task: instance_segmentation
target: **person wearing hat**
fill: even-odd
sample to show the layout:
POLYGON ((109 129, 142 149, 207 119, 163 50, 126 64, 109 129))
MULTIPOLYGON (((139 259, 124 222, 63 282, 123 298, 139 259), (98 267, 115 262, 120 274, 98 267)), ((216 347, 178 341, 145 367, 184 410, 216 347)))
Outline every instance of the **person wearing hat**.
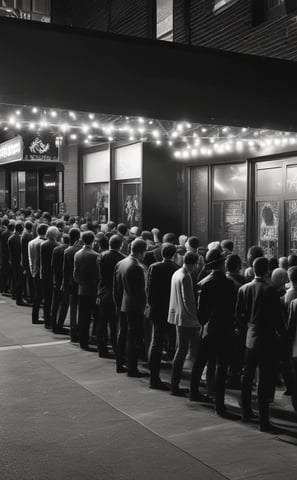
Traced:
POLYGON ((205 366, 210 359, 216 361, 215 386, 215 409, 217 414, 223 417, 228 418, 232 416, 227 412, 224 402, 225 392, 225 384, 235 330, 234 314, 236 299, 236 290, 233 281, 229 279, 225 276, 225 257, 220 249, 210 249, 206 256, 206 266, 212 272, 198 284, 198 319, 203 327, 198 355, 196 360, 193 365, 191 376, 191 381, 190 400, 195 401, 204 401, 205 397, 199 392, 199 385, 201 376, 205 366))

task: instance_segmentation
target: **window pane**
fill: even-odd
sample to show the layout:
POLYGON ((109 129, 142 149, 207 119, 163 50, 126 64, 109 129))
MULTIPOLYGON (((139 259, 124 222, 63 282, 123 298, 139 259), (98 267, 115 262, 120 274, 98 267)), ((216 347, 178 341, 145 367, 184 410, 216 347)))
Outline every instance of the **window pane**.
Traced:
POLYGON ((91 183, 85 185, 85 211, 90 213, 92 220, 97 221, 100 223, 106 223, 108 220, 109 194, 109 183, 91 183))
POLYGON ((2 1, 2 5, 5 7, 13 9, 16 8, 16 1, 14 0, 4 0, 6 1, 2 1))
POLYGON ((261 196, 262 195, 273 195, 278 194, 278 195, 282 194, 282 167, 278 168, 270 168, 259 170, 257 172, 257 195, 261 196))
POLYGON ((190 230, 192 235, 199 236, 201 246, 206 246, 208 242, 208 167, 195 167, 191 168, 191 184, 190 197, 191 221, 190 230))
POLYGON ((266 257, 272 257, 270 256, 278 257, 279 226, 279 215, 280 203, 276 201, 270 202, 258 202, 258 243, 264 250, 266 257))
POLYGON ((224 239, 228 239, 232 241, 234 245, 234 253, 240 256, 243 261, 245 257, 246 227, 245 217, 246 203, 244 200, 230 200, 232 201, 216 202, 214 205, 214 239, 221 241, 224 239))
POLYGON ((216 200, 246 199, 247 177, 247 168, 246 164, 235 164, 233 165, 219 165, 214 167, 213 199, 216 200))
POLYGON ((133 226, 141 226, 141 187, 140 183, 122 183, 122 182, 118 184, 118 221, 126 224, 130 228, 133 226))
POLYGON ((286 177, 287 193, 291 194, 293 193, 297 193, 297 166, 291 166, 287 167, 286 177))
POLYGON ((33 0, 32 6, 32 10, 37 13, 46 14, 48 14, 49 8, 48 0, 33 0))
POLYGON ((164 35, 173 30, 173 0, 157 0, 157 38, 163 37, 164 35))
POLYGON ((287 254, 297 253, 297 200, 290 200, 285 203, 286 218, 287 234, 287 254))
POLYGON ((114 180, 128 179, 141 178, 142 158, 142 143, 137 143, 132 145, 121 147, 115 149, 114 178, 114 180))

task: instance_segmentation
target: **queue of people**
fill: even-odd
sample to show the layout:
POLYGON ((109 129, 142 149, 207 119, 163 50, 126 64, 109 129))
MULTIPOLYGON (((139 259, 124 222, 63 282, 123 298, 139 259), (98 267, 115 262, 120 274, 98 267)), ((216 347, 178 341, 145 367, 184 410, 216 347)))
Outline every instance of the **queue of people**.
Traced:
POLYGON ((297 255, 267 260, 261 247, 252 245, 247 254, 247 268, 243 270, 242 261, 233 251, 233 241, 213 242, 206 247, 200 247, 198 237, 166 233, 160 240, 160 232, 157 228, 147 231, 112 222, 102 225, 85 218, 65 216, 54 219, 49 213, 28 209, 16 212, 3 210, 0 215, 0 290, 3 295, 11 295, 17 305, 32 307, 32 324, 41 325, 57 334, 69 334, 64 325, 68 310, 70 318, 70 340, 82 349, 93 351, 96 343, 99 358, 115 358, 115 372, 138 378, 149 374, 139 368, 140 360, 148 363, 151 388, 170 392, 173 396, 188 397, 190 401, 213 403, 217 415, 231 419, 235 417, 227 408, 225 401, 225 388, 241 388, 242 421, 248 422, 259 418, 260 431, 273 431, 269 418, 269 405, 273 399, 275 390, 281 380, 285 382, 286 394, 296 396, 297 344, 297 255), (180 385, 186 357, 193 363, 189 389, 180 385), (172 362, 171 383, 164 382, 160 375, 163 358, 172 362), (252 391, 255 380, 258 385, 259 416, 252 408, 252 391), (205 368, 207 393, 201 393, 201 379, 205 368), (43 305, 43 316, 39 313, 43 305))

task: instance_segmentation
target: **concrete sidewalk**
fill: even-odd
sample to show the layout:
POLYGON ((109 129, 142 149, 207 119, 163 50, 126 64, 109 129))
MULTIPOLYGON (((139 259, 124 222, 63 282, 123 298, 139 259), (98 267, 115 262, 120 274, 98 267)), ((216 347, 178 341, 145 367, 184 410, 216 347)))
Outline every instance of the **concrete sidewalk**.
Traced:
MULTIPOLYGON (((204 480, 225 478, 232 479, 296 479, 297 460, 296 441, 297 432, 295 415, 288 399, 278 392, 274 408, 274 422, 285 428, 286 434, 278 436, 260 433, 256 426, 222 420, 214 415, 212 408, 171 396, 166 392, 150 390, 146 379, 135 379, 116 374, 113 360, 99 359, 96 353, 81 351, 77 346, 70 344, 64 336, 55 336, 41 326, 32 326, 29 307, 16 307, 9 297, 0 297, 0 323, 0 401, 2 417, 0 432, 1 444, 0 479, 26 479, 137 479, 200 478, 204 480)), ((228 392, 227 402, 238 412, 238 392, 228 392)))

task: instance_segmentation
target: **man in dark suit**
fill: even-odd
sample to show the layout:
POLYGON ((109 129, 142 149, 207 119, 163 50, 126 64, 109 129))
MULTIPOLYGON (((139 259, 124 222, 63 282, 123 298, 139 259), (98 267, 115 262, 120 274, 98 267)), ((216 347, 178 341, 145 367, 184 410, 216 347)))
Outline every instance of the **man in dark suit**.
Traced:
POLYGON ((69 302, 70 310, 70 334, 71 342, 78 342, 77 319, 78 295, 78 286, 77 282, 73 279, 74 263, 74 257, 77 252, 82 248, 82 243, 80 240, 81 231, 77 228, 71 228, 69 232, 70 242, 70 246, 64 251, 63 270, 63 276, 62 287, 63 293, 65 300, 69 302))
POLYGON ((21 239, 21 263, 23 271, 24 279, 24 283, 25 297, 27 301, 31 303, 33 301, 34 291, 33 279, 30 270, 28 252, 28 245, 31 240, 33 240, 33 223, 30 221, 26 221, 24 226, 25 226, 21 239))
POLYGON ((216 363, 215 384, 215 409, 217 414, 226 418, 231 418, 231 414, 227 412, 224 402, 225 392, 225 385, 235 331, 234 313, 236 300, 236 291, 233 282, 225 276, 225 258, 219 249, 211 249, 206 256, 206 268, 212 272, 200 282, 198 284, 198 320, 203 327, 200 344, 196 360, 193 365, 191 376, 191 385, 190 400, 195 401, 201 401, 205 400, 199 391, 199 384, 202 373, 207 362, 212 360, 216 363))
MULTIPOLYGON (((98 332, 98 341, 99 357, 108 357, 108 350, 107 346, 108 336, 108 326, 109 324, 111 342, 114 353, 116 354, 117 350, 117 320, 116 311, 112 295, 114 270, 117 263, 125 258, 125 255, 120 252, 123 240, 122 236, 114 235, 109 240, 109 250, 104 252, 101 257, 100 264, 100 277, 98 297, 99 297, 99 311, 100 309, 98 332)), ((118 369, 125 372, 125 369, 118 369)))
POLYGON ((46 241, 40 245, 40 275, 42 282, 43 291, 44 297, 44 325, 46 329, 51 329, 51 313, 52 293, 53 289, 52 276, 52 259, 53 251, 59 244, 57 240, 59 234, 59 230, 54 226, 48 228, 46 235, 46 241))
POLYGON ((1 291, 4 293, 9 293, 11 286, 11 266, 9 262, 9 252, 8 241, 9 237, 13 234, 15 222, 10 220, 6 227, 6 229, 2 232, 1 237, 2 264, 1 267, 1 291))
POLYGON ((283 321, 279 296, 274 288, 266 281, 268 273, 269 264, 267 258, 261 257, 253 261, 253 269, 255 276, 254 280, 243 286, 239 289, 236 310, 236 317, 240 329, 246 332, 246 348, 244 373, 242 381, 242 417, 244 421, 249 421, 254 415, 251 406, 251 396, 253 381, 257 367, 259 367, 258 394, 260 425, 260 431, 273 431, 273 427, 269 421, 269 399, 274 387, 276 378, 277 346, 277 333, 285 339, 286 333, 283 321))
POLYGON ((176 247, 171 244, 163 244, 161 251, 163 260, 152 264, 149 268, 148 272, 147 289, 147 301, 149 308, 149 316, 151 320, 153 328, 153 332, 149 355, 150 374, 150 388, 164 390, 170 390, 166 383, 161 381, 160 376, 160 370, 162 350, 165 338, 167 323, 169 305, 171 286, 171 279, 173 274, 179 267, 173 262, 176 252, 176 247))
POLYGON ((8 239, 9 261, 11 266, 12 276, 12 295, 16 300, 16 305, 27 305, 23 300, 23 276, 21 264, 21 237, 23 230, 23 224, 20 220, 15 223, 15 229, 13 234, 8 239))
POLYGON ((69 303, 69 298, 63 295, 63 292, 61 288, 63 279, 63 269, 64 251, 68 248, 69 244, 69 235, 63 233, 62 238, 62 244, 55 247, 53 251, 51 265, 53 281, 53 292, 51 308, 51 313, 52 329, 54 333, 65 333, 63 329, 64 322, 67 314, 69 303), (59 320, 57 325, 57 317, 59 313, 59 320))
POLYGON ((99 262, 100 256, 92 247, 95 237, 94 233, 91 231, 87 231, 82 234, 82 240, 84 244, 83 248, 76 253, 74 257, 74 279, 78 284, 78 331, 80 347, 85 350, 89 350, 89 332, 92 316, 93 315, 95 324, 98 325, 98 306, 96 302, 97 296, 97 291, 99 279, 99 262))
POLYGON ((43 297, 43 293, 42 282, 40 274, 40 249, 41 245, 45 242, 45 237, 48 225, 43 223, 38 225, 37 230, 37 237, 30 241, 28 245, 28 254, 30 270, 33 279, 34 291, 34 295, 32 313, 32 324, 38 324, 45 323, 39 319, 39 311, 40 307, 43 297))
MULTIPOLYGON (((138 350, 143 334, 143 329, 144 311, 146 303, 145 280, 144 269, 140 262, 142 261, 146 250, 146 242, 141 239, 135 239, 131 245, 131 254, 117 264, 115 269, 113 295, 117 310, 125 314, 128 328, 127 337, 127 356, 128 370, 127 375, 131 377, 140 377, 146 375, 138 370, 138 350)), ((122 349, 123 345, 123 335, 119 331, 118 355, 123 355, 122 349)), ((124 330, 124 321, 122 317, 122 324, 120 324, 120 329, 124 330)))

